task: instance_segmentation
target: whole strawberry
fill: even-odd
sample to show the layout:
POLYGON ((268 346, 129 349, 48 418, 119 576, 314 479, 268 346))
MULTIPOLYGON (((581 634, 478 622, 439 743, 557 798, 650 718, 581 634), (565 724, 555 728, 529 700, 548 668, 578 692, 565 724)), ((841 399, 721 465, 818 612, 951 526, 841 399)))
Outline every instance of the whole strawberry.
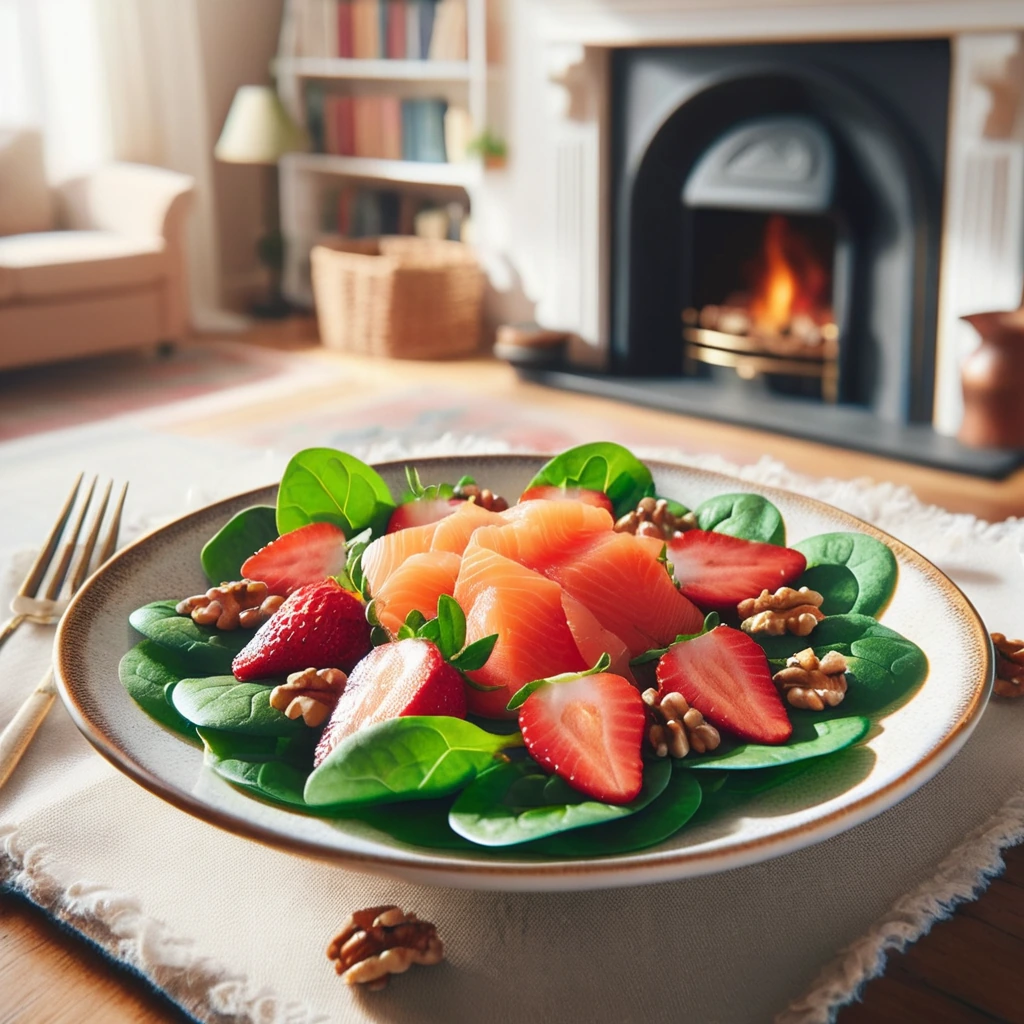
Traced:
POLYGON ((364 607, 357 597, 331 578, 304 585, 293 592, 234 659, 232 669, 236 678, 243 681, 272 677, 310 668, 338 668, 348 672, 370 649, 370 626, 366 620, 364 607))

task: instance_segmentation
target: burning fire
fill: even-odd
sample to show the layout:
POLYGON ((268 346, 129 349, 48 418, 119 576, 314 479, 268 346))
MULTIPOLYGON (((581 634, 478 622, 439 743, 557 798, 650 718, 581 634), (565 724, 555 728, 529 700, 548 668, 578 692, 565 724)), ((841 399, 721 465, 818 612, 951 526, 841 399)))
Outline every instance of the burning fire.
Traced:
POLYGON ((817 260, 810 248, 801 237, 792 231, 786 217, 774 214, 766 222, 761 268, 755 284, 749 310, 757 329, 777 334, 787 331, 796 315, 809 315, 818 321, 829 306, 823 295, 828 283, 828 273, 817 260))

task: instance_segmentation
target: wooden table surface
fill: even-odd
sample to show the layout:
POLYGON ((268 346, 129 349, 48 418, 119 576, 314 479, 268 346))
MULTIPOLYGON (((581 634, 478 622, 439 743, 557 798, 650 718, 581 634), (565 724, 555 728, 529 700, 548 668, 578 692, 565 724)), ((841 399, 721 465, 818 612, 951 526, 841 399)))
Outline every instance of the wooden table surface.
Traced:
MULTIPOLYGON (((606 437, 640 437, 693 451, 717 452, 738 463, 754 462, 765 453, 810 476, 867 477, 911 487, 922 500, 993 521, 1024 513, 1024 470, 1002 482, 985 481, 768 434, 618 404, 606 400, 561 393, 519 383, 507 367, 485 360, 440 364, 382 363, 316 351, 311 357, 342 362, 359 388, 379 391, 434 382, 508 400, 558 417, 593 416, 607 424, 606 437)), ((1007 869, 976 902, 965 904, 906 952, 890 955, 885 975, 867 984, 861 1001, 839 1012, 838 1024, 970 1024, 1001 1022, 1024 1024, 1024 846, 1006 851, 1007 869)), ((0 894, 0 1024, 61 1024, 183 1021, 187 1018, 135 976, 112 966, 88 944, 65 932, 16 896, 0 894)), ((301 323, 263 330, 249 340, 278 347, 304 349, 309 339, 309 325, 301 323)), ((338 398, 335 390, 324 389, 266 407, 264 415, 286 415, 289 403, 309 407, 338 398)), ((176 429, 203 434, 217 427, 216 416, 176 429)))

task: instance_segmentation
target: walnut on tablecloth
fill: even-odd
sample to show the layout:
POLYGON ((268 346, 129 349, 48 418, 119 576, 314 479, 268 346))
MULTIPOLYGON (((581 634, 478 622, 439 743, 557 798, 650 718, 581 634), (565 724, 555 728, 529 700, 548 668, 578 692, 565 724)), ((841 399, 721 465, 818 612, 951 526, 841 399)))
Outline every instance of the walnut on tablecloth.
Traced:
POLYGON ((767 633, 771 635, 781 635, 787 632, 799 636, 807 636, 825 616, 819 609, 824 599, 821 594, 806 587, 796 589, 785 586, 772 593, 765 589, 757 598, 749 598, 737 604, 737 612, 742 620, 741 629, 748 633, 767 633))
POLYGON ((391 974, 403 973, 413 964, 433 965, 440 962, 444 955, 443 945, 433 923, 419 920, 414 913, 406 913, 395 905, 385 905, 355 911, 328 947, 327 957, 335 962, 336 971, 348 985, 362 985, 371 990, 380 989, 387 985, 391 974))
POLYGON ((670 755, 674 758, 684 758, 690 751, 699 754, 716 749, 720 744, 720 735, 715 727, 708 723, 697 709, 690 706, 681 693, 672 691, 660 696, 657 689, 649 688, 643 692, 642 698, 655 720, 648 729, 648 743, 658 758, 670 755))
POLYGON ((347 674, 338 668, 308 669, 288 675, 286 682, 273 688, 269 700, 271 706, 281 711, 291 720, 301 716, 307 726, 314 727, 320 726, 328 719, 347 683, 347 674))
POLYGON ((834 707, 843 701, 847 690, 846 672, 847 668, 846 658, 838 651, 829 651, 820 661, 812 648, 807 648, 789 657, 786 667, 773 675, 773 681, 790 705, 797 708, 818 711, 834 707))
POLYGON ((204 593, 184 599, 176 605, 176 612, 180 615, 188 615, 199 625, 214 626, 218 629, 226 631, 259 626, 278 610, 285 598, 278 595, 270 595, 266 583, 243 580, 214 586, 204 593))
POLYGON ((1024 695, 1024 641, 1017 639, 1008 639, 1004 634, 993 632, 991 636, 996 649, 996 678, 993 691, 999 696, 1014 698, 1024 695))
POLYGON ((614 527, 615 531, 668 540, 698 526, 694 512, 687 512, 680 516, 673 514, 666 499, 650 497, 645 497, 639 501, 636 508, 626 513, 615 522, 614 527))

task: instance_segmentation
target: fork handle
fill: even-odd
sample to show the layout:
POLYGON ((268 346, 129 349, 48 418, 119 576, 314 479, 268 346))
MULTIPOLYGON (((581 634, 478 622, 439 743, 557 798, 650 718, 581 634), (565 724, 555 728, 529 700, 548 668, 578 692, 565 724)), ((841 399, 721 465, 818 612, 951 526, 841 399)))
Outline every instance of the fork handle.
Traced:
POLYGON ((16 614, 7 621, 0 629, 0 646, 1 648, 4 644, 15 631, 25 620, 26 616, 22 614, 16 614))
POLYGON ((0 788, 4 785, 16 767, 48 713, 56 698, 56 693, 52 667, 42 679, 37 687, 22 704, 12 719, 0 734, 0 788))

